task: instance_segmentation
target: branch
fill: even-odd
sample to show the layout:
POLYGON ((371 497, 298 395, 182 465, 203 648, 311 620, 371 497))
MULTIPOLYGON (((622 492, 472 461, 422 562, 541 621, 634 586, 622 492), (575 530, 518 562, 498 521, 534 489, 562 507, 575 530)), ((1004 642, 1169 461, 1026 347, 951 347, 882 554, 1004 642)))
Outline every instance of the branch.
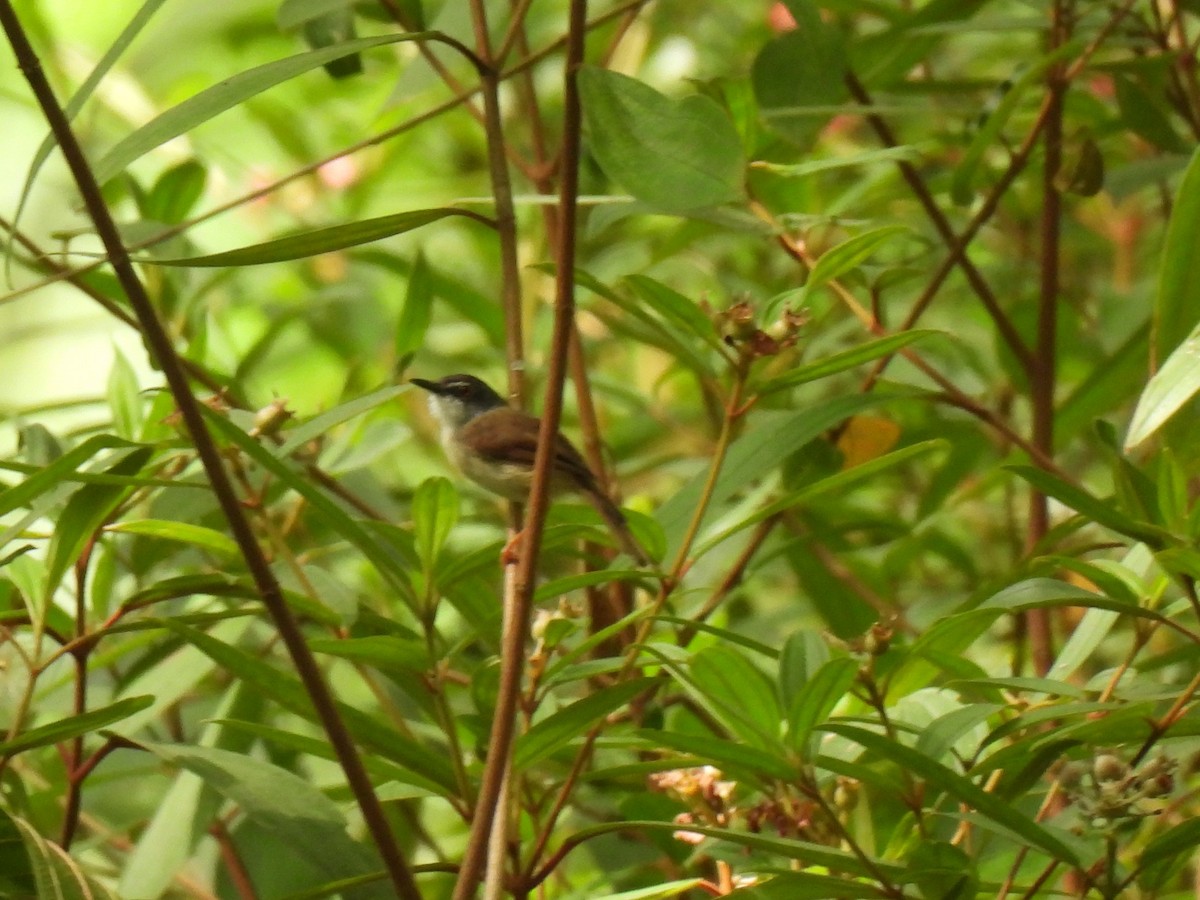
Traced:
MULTIPOLYGON (((585 0, 571 0, 565 65, 562 164, 554 326, 549 359, 545 404, 542 415, 523 540, 510 602, 506 602, 500 681, 489 744, 489 751, 468 843, 453 895, 454 900, 469 900, 474 894, 485 862, 494 812, 505 814, 496 808, 509 766, 520 687, 543 524, 548 507, 554 443, 558 430, 575 307, 574 284, 578 175, 581 135, 581 114, 576 74, 583 61, 587 25, 585 0)), ((489 873, 499 878, 503 873, 489 873)))

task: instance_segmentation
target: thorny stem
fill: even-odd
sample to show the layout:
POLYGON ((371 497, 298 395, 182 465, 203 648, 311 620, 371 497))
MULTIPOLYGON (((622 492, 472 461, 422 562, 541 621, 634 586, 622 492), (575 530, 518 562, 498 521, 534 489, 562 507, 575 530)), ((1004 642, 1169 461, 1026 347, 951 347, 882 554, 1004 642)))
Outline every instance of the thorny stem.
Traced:
POLYGON ((108 255, 109 260, 135 314, 148 348, 162 371, 207 474, 214 495, 225 516, 265 606, 271 616, 320 719, 398 895, 405 900, 421 900, 412 875, 398 849, 386 817, 353 742, 337 710, 331 694, 243 510, 222 461, 219 449, 205 426, 200 406, 189 385, 187 373, 137 274, 93 174, 72 129, 47 80, 35 52, 9 0, 0 0, 0 22, 77 184, 85 206, 108 255))

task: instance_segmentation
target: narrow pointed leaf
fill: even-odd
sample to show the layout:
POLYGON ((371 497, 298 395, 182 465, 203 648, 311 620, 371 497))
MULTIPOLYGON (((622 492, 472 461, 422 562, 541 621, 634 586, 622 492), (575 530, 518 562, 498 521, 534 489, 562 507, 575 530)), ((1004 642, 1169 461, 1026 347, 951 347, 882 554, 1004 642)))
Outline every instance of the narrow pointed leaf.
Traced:
POLYGON ((643 678, 625 682, 606 688, 570 704, 538 722, 516 740, 513 750, 513 768, 518 771, 526 769, 565 746, 574 739, 581 739, 596 722, 629 701, 655 683, 655 679, 643 678))
POLYGON ((884 337, 800 366, 766 381, 759 390, 760 395, 818 380, 895 353, 899 350, 929 336, 944 333, 930 330, 913 330, 884 337))
POLYGON ((0 743, 0 757, 6 758, 23 751, 60 742, 93 732, 126 718, 150 706, 155 699, 151 696, 139 696, 124 699, 110 705, 28 730, 9 741, 0 743))
POLYGON ((1011 831, 1024 840, 1050 854, 1053 858, 1073 866, 1080 865, 1074 850, 1049 830, 1026 816, 1010 804, 979 787, 972 781, 911 748, 882 735, 855 726, 839 723, 830 723, 819 727, 842 736, 910 771, 914 775, 937 787, 1011 831))
POLYGON ((265 264, 300 259, 364 244, 406 232, 447 217, 456 215, 484 221, 482 217, 468 211, 454 208, 437 208, 411 211, 381 217, 312 229, 258 244, 208 255, 172 258, 140 257, 138 261, 146 264, 177 267, 236 267, 265 264))
POLYGON ((361 39, 277 60, 234 75, 172 107, 129 135, 108 151, 93 167, 96 180, 103 184, 120 173, 131 163, 153 149, 268 89, 319 67, 331 61, 376 47, 398 42, 430 39, 431 33, 420 32, 387 35, 361 39))
POLYGON ((1099 499, 1082 488, 1073 485, 1037 467, 1021 465, 1005 466, 1043 493, 1058 500, 1096 523, 1122 534, 1160 549, 1171 542, 1171 536, 1167 531, 1149 523, 1137 521, 1118 509, 1113 502, 1099 499))
MULTIPOLYGON (((314 868, 327 878, 343 878, 377 871, 382 864, 374 851, 350 838, 345 820, 338 806, 306 779, 266 761, 244 754, 218 748, 177 744, 144 743, 144 747, 167 762, 183 767, 201 777, 209 786, 236 804, 240 812, 278 839, 282 845, 289 848, 306 864, 314 868)), ((345 893, 347 897, 383 899, 392 895, 390 889, 380 883, 345 893)))
POLYGON ((194 545, 202 549, 224 556, 236 556, 240 553, 237 544, 226 534, 206 527, 184 522, 154 519, 145 519, 120 522, 105 527, 105 532, 132 534, 194 545))
POLYGON ((881 247, 898 235, 910 231, 905 225, 891 225, 872 230, 858 235, 830 249, 819 257, 806 282, 806 288, 809 294, 818 288, 841 277, 859 266, 881 247))

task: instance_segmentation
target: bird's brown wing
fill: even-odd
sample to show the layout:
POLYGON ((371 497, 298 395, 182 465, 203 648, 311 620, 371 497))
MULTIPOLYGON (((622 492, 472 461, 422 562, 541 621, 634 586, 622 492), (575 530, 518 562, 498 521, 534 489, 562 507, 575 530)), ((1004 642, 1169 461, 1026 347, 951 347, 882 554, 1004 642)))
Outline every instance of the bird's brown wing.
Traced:
MULTIPOLYGON (((459 439, 473 447, 476 453, 488 460, 532 467, 535 459, 540 422, 535 417, 505 409, 500 416, 491 412, 477 416, 460 429, 459 439)), ((563 435, 558 434, 555 445, 555 470, 563 475, 573 487, 587 491, 595 490, 595 479, 580 453, 563 435)))

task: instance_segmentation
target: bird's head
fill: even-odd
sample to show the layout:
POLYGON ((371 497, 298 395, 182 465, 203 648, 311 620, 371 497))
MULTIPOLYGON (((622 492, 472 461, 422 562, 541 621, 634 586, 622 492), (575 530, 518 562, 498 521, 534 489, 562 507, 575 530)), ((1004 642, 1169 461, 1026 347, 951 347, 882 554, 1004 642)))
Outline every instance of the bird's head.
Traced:
POLYGON ((444 426, 457 429, 479 415, 492 409, 506 406, 505 400, 483 381, 469 374, 453 374, 436 381, 414 378, 410 382, 429 392, 430 409, 444 426))

